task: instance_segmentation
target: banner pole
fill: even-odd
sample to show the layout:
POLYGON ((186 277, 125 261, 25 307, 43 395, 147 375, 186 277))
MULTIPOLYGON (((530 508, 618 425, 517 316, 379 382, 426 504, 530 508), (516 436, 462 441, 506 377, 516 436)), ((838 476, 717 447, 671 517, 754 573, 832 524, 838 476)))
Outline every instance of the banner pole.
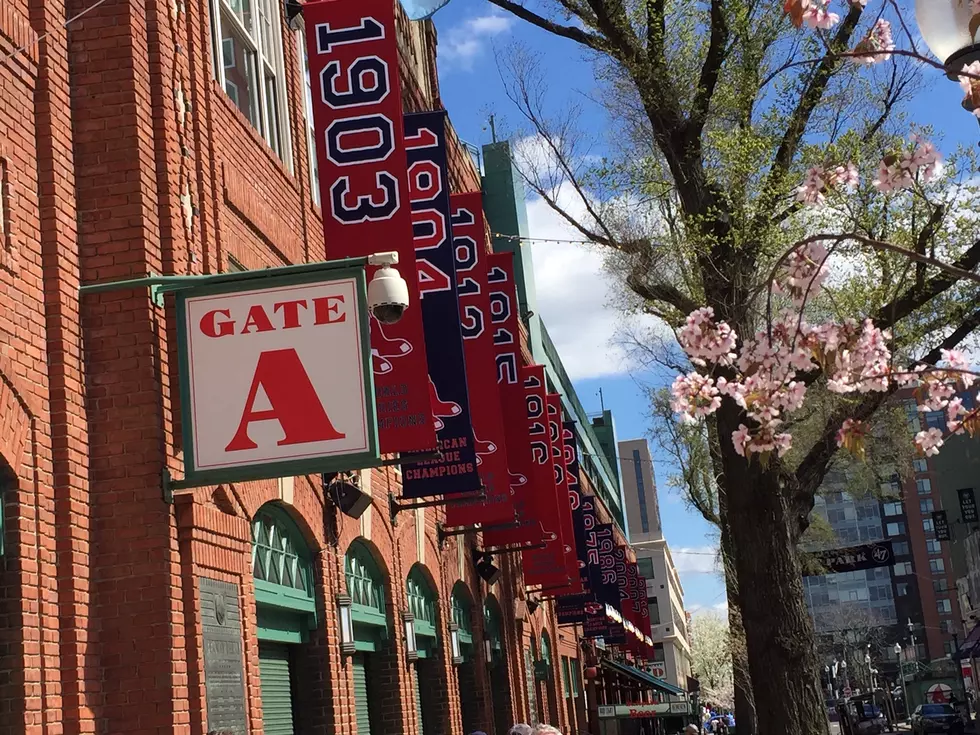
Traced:
POLYGON ((438 507, 451 507, 457 505, 467 504, 472 502, 486 499, 485 487, 482 491, 476 494, 462 494, 448 498, 444 497, 438 500, 404 503, 399 503, 393 493, 389 493, 390 516, 393 525, 395 525, 397 514, 403 511, 421 508, 438 507))

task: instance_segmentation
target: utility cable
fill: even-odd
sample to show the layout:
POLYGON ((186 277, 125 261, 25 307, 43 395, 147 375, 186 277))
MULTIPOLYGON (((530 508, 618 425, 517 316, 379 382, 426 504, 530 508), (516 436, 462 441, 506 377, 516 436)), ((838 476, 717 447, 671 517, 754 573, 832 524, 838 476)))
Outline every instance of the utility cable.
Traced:
MULTIPOLYGON (((54 33, 53 30, 37 37, 35 41, 30 44, 25 45, 16 49, 2 59, 2 63, 5 64, 20 54, 38 45, 42 41, 54 33)), ((94 4, 86 8, 64 22, 59 28, 66 28, 71 24, 105 3, 108 0, 98 0, 94 4)))

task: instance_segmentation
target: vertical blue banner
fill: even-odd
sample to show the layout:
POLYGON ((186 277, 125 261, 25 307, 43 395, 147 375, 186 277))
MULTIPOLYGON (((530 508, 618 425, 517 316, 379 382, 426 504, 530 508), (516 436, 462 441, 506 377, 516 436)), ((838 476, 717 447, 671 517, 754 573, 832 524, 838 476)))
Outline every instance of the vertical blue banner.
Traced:
POLYGON ((428 364, 430 396, 441 459, 403 463, 403 497, 414 498, 476 492, 483 488, 478 471, 470 414, 462 333, 460 322, 454 248, 451 227, 450 187, 447 168, 446 137, 446 111, 405 115, 405 140, 408 151, 409 187, 424 336, 428 364))

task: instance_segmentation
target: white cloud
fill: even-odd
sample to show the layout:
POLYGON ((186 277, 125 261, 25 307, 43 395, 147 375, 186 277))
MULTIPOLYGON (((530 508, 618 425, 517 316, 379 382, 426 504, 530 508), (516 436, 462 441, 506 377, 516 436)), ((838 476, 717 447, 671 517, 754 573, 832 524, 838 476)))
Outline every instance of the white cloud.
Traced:
POLYGON ((670 550, 676 568, 679 574, 712 574, 720 572, 718 549, 712 546, 701 546, 697 547, 681 547, 670 550))
MULTIPOLYGON (((624 374, 636 367, 619 339, 626 331, 658 327, 659 323, 651 317, 627 317, 616 303, 621 291, 604 268, 603 254, 597 246, 534 240, 531 245, 537 300, 537 311, 544 321, 570 377, 575 380, 624 374)), ((542 199, 536 197, 529 200, 527 206, 530 238, 565 240, 582 240, 582 235, 572 227, 542 199)), ((580 216, 582 207, 571 202, 565 208, 575 216, 580 216)))
POLYGON ((448 29, 440 40, 438 50, 441 71, 450 71, 458 69, 465 71, 472 71, 475 61, 484 53, 488 40, 509 31, 513 24, 513 18, 506 16, 492 13, 487 15, 474 17, 448 29))

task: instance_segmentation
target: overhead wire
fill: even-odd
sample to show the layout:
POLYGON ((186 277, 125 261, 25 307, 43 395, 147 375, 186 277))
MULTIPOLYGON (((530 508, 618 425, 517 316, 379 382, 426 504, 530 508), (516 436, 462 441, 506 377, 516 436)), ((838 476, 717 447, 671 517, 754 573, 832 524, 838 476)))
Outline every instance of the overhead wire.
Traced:
MULTIPOLYGON (((6 64, 17 56, 39 45, 43 40, 52 35, 55 31, 53 30, 40 35, 30 43, 23 45, 1 59, 0 63, 6 64)), ((87 14, 107 2, 107 0, 97 0, 96 2, 65 21, 59 28, 59 30, 67 27, 87 14)))

